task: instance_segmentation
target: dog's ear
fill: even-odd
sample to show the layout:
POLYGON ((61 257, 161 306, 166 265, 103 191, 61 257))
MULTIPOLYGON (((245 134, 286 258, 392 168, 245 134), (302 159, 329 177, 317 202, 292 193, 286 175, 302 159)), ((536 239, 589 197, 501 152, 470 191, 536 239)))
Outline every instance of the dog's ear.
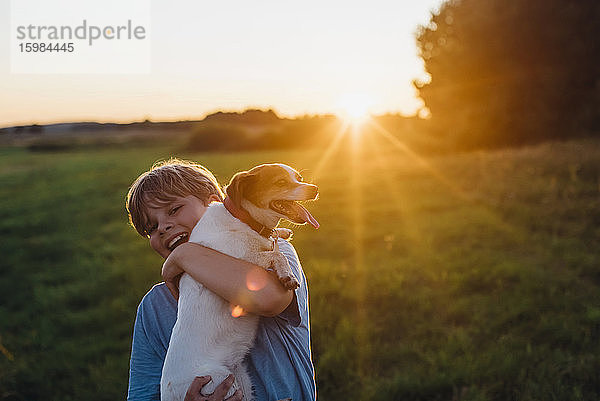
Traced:
POLYGON ((256 174, 246 171, 240 172, 234 175, 226 187, 226 194, 232 201, 236 207, 241 208, 241 201, 245 196, 250 186, 255 182, 257 177, 256 174))

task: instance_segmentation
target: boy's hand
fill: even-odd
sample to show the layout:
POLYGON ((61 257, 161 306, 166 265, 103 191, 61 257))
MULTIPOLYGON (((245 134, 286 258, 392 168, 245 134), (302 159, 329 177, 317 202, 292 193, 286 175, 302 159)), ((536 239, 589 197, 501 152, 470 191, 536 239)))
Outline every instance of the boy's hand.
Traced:
POLYGON ((164 263, 162 269, 161 274, 164 280, 167 287, 176 300, 178 299, 179 293, 178 287, 181 276, 184 272, 184 270, 180 268, 176 261, 175 257, 171 257, 174 255, 174 251, 167 258, 164 263))
POLYGON ((190 386, 185 396, 184 401, 219 401, 223 400, 230 401, 241 401, 243 396, 241 390, 237 390, 230 398, 224 398, 235 380, 231 374, 220 384, 217 387, 213 393, 206 396, 201 394, 202 388, 212 380, 209 376, 196 377, 190 386))

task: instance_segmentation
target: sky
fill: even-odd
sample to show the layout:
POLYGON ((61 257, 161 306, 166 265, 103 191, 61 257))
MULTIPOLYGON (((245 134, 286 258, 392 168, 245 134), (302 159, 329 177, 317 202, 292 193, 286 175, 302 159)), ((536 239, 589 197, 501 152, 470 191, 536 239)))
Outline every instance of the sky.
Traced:
POLYGON ((77 121, 126 122, 143 120, 162 121, 197 119, 217 110, 240 111, 247 108, 274 109, 279 115, 291 117, 306 114, 340 113, 357 101, 372 114, 393 113, 414 114, 422 105, 411 83, 413 79, 427 80, 415 43, 417 25, 428 23, 431 11, 439 7, 441 0, 378 0, 362 1, 314 0, 292 1, 287 0, 219 1, 187 0, 148 0, 150 60, 149 70, 124 74, 87 73, 83 74, 11 74, 10 62, 11 2, 27 0, 0 0, 0 127, 36 123, 40 124, 77 121))

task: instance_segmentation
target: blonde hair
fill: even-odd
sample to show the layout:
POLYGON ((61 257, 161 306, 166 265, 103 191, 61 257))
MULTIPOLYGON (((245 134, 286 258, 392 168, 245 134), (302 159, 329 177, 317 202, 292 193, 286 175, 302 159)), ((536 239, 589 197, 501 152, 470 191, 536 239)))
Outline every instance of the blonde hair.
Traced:
POLYGON ((126 207, 131 225, 140 235, 148 237, 149 233, 149 220, 147 212, 150 204, 165 203, 173 201, 175 197, 185 197, 191 195, 195 196, 207 205, 210 196, 215 195, 223 201, 224 195, 215 177, 208 169, 201 165, 190 161, 172 158, 168 160, 155 163, 150 170, 142 174, 134 181, 129 190, 126 199, 126 207))

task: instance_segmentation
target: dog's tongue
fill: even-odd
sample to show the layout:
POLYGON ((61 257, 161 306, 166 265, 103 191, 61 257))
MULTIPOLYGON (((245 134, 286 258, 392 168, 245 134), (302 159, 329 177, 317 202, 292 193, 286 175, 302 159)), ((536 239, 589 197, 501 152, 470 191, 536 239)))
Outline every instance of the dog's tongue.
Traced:
POLYGON ((310 224, 316 229, 318 229, 320 225, 319 224, 317 220, 312 216, 308 210, 298 203, 294 204, 299 207, 297 211, 298 213, 304 221, 305 222, 310 224))

